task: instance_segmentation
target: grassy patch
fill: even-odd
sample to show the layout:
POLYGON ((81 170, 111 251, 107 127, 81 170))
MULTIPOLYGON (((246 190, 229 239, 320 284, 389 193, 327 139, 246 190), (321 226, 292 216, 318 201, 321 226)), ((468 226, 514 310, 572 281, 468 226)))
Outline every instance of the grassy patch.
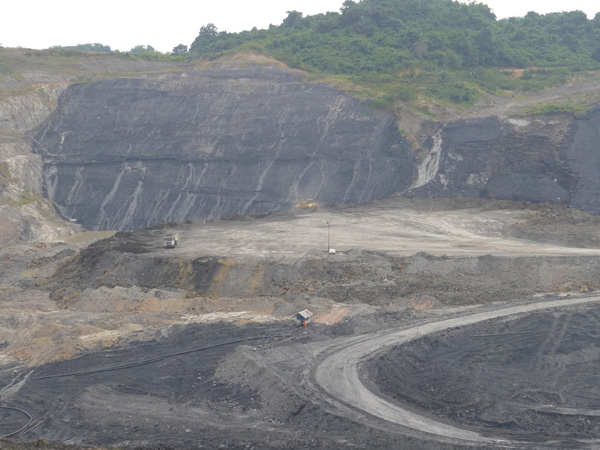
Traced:
POLYGON ((0 162, 0 184, 4 184, 11 181, 13 178, 9 168, 6 162, 0 162))
POLYGON ((7 206, 16 207, 20 207, 34 203, 37 201, 46 201, 45 198, 38 194, 32 194, 27 192, 22 194, 20 200, 10 202, 7 206))
POLYGON ((67 237, 64 239, 66 242, 81 243, 90 243, 97 240, 106 239, 112 237, 117 231, 89 231, 87 232, 79 232, 67 237))
POLYGON ((519 115, 553 114, 554 113, 569 113, 586 112, 593 108, 590 107, 572 103, 567 101, 568 102, 554 103, 535 103, 522 108, 519 111, 519 115))

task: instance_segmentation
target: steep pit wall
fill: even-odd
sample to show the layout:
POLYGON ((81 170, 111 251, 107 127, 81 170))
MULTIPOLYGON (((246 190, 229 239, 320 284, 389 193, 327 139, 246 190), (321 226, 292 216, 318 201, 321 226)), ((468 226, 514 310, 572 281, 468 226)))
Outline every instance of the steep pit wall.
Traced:
POLYGON ((419 166, 419 177, 406 194, 421 197, 466 197, 560 203, 571 206, 596 215, 600 213, 600 204, 597 199, 600 192, 600 182, 597 175, 600 168, 600 156, 596 150, 600 135, 600 107, 586 113, 576 114, 569 113, 542 115, 505 119, 494 117, 456 121, 443 126, 427 143, 429 153, 419 166))
MULTIPOLYGON (((422 129, 411 133, 427 137, 404 136, 398 129, 413 114, 404 109, 400 119, 319 80, 265 58, 245 56, 237 60, 186 66, 164 67, 158 64, 135 68, 135 61, 128 76, 115 72, 114 76, 90 77, 85 83, 73 84, 63 90, 51 115, 35 129, 31 141, 43 165, 37 180, 61 217, 75 220, 89 230, 137 229, 162 223, 250 214, 259 214, 287 209, 304 198, 313 198, 323 204, 368 202, 393 196, 486 198, 561 203, 598 215, 600 155, 595 151, 600 135, 600 108, 586 112, 506 117, 494 116, 442 122, 419 119, 422 129)), ((127 65, 121 60, 120 71, 127 65)))
POLYGON ((407 143, 395 126, 394 117, 327 85, 279 67, 248 64, 244 66, 194 70, 129 79, 116 79, 71 86, 60 99, 58 109, 36 134, 37 150, 43 157, 45 192, 63 217, 75 219, 89 229, 135 229, 166 222, 268 212, 289 208, 303 198, 314 198, 323 203, 362 202, 385 198, 408 187, 415 167, 415 159, 407 143))
POLYGON ((38 73, 37 76, 25 77, 17 81, 9 77, 0 81, 0 158, 0 241, 0 246, 21 241, 40 239, 50 239, 70 233, 69 226, 59 221, 49 200, 41 196, 42 186, 42 164, 40 155, 33 154, 31 148, 31 140, 26 134, 36 128, 46 119, 55 106, 56 100, 67 85, 58 77, 46 77, 38 73))
POLYGON ((156 62, 148 63, 123 59, 116 55, 57 50, 38 51, 27 49, 0 48, 0 231, 0 247, 24 241, 56 239, 72 233, 72 224, 62 221, 58 218, 50 201, 42 196, 43 166, 41 154, 32 152, 32 143, 37 147, 41 144, 35 141, 35 131, 57 108, 58 99, 74 80, 93 79, 100 71, 102 79, 110 72, 134 73, 138 71, 165 69, 174 65, 156 62))

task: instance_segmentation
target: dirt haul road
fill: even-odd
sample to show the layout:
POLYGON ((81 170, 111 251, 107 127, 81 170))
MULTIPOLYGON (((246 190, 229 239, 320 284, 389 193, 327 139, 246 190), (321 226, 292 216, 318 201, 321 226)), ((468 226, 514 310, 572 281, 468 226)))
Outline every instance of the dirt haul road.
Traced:
MULTIPOLYGON (((345 405, 350 405, 355 409, 389 422, 436 436, 441 439, 457 442, 464 441, 483 444, 497 444, 501 446, 525 445, 523 442, 512 442, 508 439, 485 436, 480 433, 456 427, 416 413, 397 403, 393 403, 369 390, 361 381, 360 366, 369 363, 378 352, 384 351, 391 346, 397 346, 429 334, 455 327, 464 327, 483 321, 548 309, 591 304, 600 302, 600 296, 582 298, 566 299, 516 306, 438 321, 401 330, 387 330, 383 332, 348 339, 330 349, 327 356, 313 369, 314 379, 328 398, 328 402, 337 404, 335 409, 346 410, 345 405)), ((600 445, 600 439, 592 442, 587 440, 585 444, 600 445)), ((582 410, 578 412, 588 416, 591 412, 582 410)), ((572 409, 569 414, 578 414, 572 409)))
MULTIPOLYGON (((192 257, 199 254, 225 255, 229 257, 253 257, 296 260, 312 248, 324 251, 329 247, 341 252, 353 249, 359 249, 399 256, 406 256, 421 252, 437 255, 456 255, 473 256, 491 254, 498 256, 527 256, 600 255, 600 248, 585 248, 514 238, 505 234, 506 229, 526 222, 532 213, 528 208, 516 209, 519 204, 508 207, 501 202, 484 202, 476 200, 455 200, 457 206, 449 208, 439 207, 454 200, 436 201, 397 199, 356 206, 348 205, 320 209, 315 212, 280 213, 263 219, 241 218, 237 221, 218 221, 180 226, 167 231, 156 230, 154 240, 159 248, 163 233, 181 231, 181 242, 176 251, 181 257, 192 257)), ((566 235, 572 232, 567 225, 561 234, 566 235)), ((163 254, 173 254, 168 248, 163 254)))

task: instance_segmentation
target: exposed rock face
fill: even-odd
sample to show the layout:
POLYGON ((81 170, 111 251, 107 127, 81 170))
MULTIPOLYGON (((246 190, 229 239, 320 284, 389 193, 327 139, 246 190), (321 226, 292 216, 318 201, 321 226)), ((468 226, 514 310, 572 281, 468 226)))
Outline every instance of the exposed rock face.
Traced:
POLYGON ((203 68, 176 69, 69 86, 58 99, 58 107, 35 132, 34 149, 42 158, 44 195, 50 198, 58 212, 90 229, 134 229, 167 222, 269 212, 290 208, 302 198, 313 198, 322 203, 366 202, 395 195, 426 197, 475 197, 564 203, 594 214, 600 214, 600 207, 596 198, 600 192, 600 151, 600 108, 576 116, 567 113, 514 118, 490 117, 426 125, 433 130, 418 151, 398 130, 395 117, 328 85, 263 60, 255 65, 251 60, 203 68))
MULTIPOLYGON (((37 72, 9 76, 4 73, 0 80, 0 247, 22 241, 41 239, 52 239, 72 233, 71 227, 57 218, 50 202, 41 196, 42 172, 42 162, 40 156, 32 154, 26 134, 39 126, 55 108, 55 100, 66 87, 67 83, 59 77, 37 72)), ((11 52, 3 50, 2 57, 6 56, 9 61, 11 52)))
POLYGON ((515 119, 490 118, 458 121, 442 127, 428 142, 430 150, 427 157, 420 165, 417 179, 409 191, 416 196, 437 197, 452 196, 493 198, 500 199, 551 202, 566 204, 593 214, 600 214, 600 203, 597 198, 600 193, 600 153, 598 149, 600 138, 600 109, 594 109, 586 114, 575 116, 571 114, 542 115, 515 119))
POLYGON ((417 163, 405 139, 399 134, 392 115, 376 110, 330 86, 303 79, 300 75, 278 68, 249 66, 238 69, 205 70, 154 76, 143 79, 116 79, 71 86, 60 99, 58 108, 36 134, 37 150, 43 155, 45 193, 64 217, 76 219, 88 229, 133 229, 165 222, 267 212, 288 208, 304 197, 312 197, 323 203, 342 202, 364 202, 388 197, 409 187, 417 163))

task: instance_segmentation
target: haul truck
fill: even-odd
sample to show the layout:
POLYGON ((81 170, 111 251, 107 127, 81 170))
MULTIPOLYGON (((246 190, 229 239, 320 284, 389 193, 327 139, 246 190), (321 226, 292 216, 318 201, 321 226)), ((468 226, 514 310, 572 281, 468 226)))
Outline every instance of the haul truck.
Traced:
POLYGON ((312 211, 316 211, 319 206, 320 206, 318 202, 317 202, 312 199, 302 199, 300 203, 296 204, 296 208, 304 210, 312 211))
POLYGON ((164 247, 167 248, 174 248, 177 246, 179 239, 179 234, 168 234, 164 239, 164 247))

